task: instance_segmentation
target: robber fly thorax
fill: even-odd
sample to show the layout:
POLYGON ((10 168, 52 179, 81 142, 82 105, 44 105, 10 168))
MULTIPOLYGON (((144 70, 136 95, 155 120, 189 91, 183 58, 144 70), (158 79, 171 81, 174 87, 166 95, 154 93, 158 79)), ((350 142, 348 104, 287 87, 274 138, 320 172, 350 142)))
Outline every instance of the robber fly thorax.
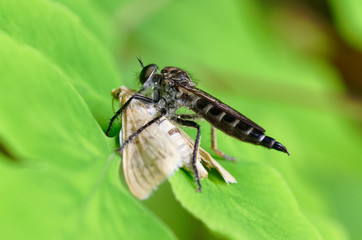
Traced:
POLYGON ((141 82, 143 86, 140 92, 143 95, 152 98, 155 102, 155 106, 159 109, 167 109, 167 116, 175 116, 175 112, 182 107, 190 108, 191 106, 189 99, 190 99, 191 93, 185 89, 180 87, 187 85, 191 87, 195 87, 196 86, 186 72, 183 72, 179 75, 174 75, 172 79, 169 73, 165 71, 168 68, 164 68, 160 74, 157 73, 158 68, 156 64, 151 64, 143 68, 140 76, 141 82), (142 78, 146 78, 145 82, 143 82, 142 78), (148 76, 148 72, 150 75, 148 76))

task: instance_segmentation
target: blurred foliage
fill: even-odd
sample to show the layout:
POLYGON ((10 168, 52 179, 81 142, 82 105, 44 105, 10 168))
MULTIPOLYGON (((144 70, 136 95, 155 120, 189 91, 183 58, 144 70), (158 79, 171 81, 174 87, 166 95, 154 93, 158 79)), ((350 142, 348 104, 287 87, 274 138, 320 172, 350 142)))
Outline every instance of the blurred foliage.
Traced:
MULTIPOLYGON (((287 1, 213 1, 77 0, 24 0, 20 1, 0 0, 0 172, 1 180, 0 222, 2 239, 75 239, 338 239, 361 239, 362 194, 361 131, 361 103, 350 98, 349 94, 362 92, 359 88, 362 37, 360 14, 362 7, 358 0, 339 1, 329 0, 331 19, 325 17, 302 1, 291 4, 287 1), (140 55, 146 64, 157 63, 160 68, 171 65, 186 69, 199 83, 200 87, 237 109, 265 128, 268 134, 287 146, 291 156, 242 143, 223 134, 218 134, 219 148, 238 159, 237 163, 218 161, 238 179, 238 184, 228 186, 221 181, 217 173, 211 172, 209 178, 202 181, 204 192, 197 195, 191 175, 183 170, 179 171, 146 201, 141 202, 132 197, 124 183, 120 183, 118 166, 121 160, 113 151, 116 143, 102 134, 112 114, 110 91, 122 84, 139 89, 136 77, 141 68, 135 58, 140 55)), ((202 146, 210 152, 209 124, 202 123, 202 146)), ((196 133, 191 129, 187 131, 192 137, 196 133)))

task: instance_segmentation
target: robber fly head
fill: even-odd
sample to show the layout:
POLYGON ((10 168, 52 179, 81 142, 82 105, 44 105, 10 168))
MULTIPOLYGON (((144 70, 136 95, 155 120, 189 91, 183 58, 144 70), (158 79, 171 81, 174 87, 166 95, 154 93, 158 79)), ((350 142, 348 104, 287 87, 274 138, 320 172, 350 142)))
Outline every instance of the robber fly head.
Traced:
POLYGON ((152 79, 157 72, 158 68, 156 64, 150 64, 144 67, 142 63, 142 70, 139 76, 139 81, 140 79, 141 84, 144 84, 147 80, 152 79))
POLYGON ((142 68, 142 70, 139 76, 139 79, 142 85, 147 81, 149 80, 152 81, 152 79, 157 72, 158 70, 158 66, 155 64, 150 64, 146 66, 145 67, 141 58, 137 58, 142 68))

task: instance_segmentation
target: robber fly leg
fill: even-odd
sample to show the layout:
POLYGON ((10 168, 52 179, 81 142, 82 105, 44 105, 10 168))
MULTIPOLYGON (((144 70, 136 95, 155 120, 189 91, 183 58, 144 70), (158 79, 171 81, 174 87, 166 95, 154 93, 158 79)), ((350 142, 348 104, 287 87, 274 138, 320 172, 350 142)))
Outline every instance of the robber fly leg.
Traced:
POLYGON ((159 120, 166 114, 166 110, 165 109, 161 109, 160 111, 160 115, 155 118, 144 125, 140 128, 134 133, 125 141, 123 143, 117 151, 121 153, 126 145, 130 142, 144 130, 151 125, 159 120))
POLYGON ((146 97, 145 96, 136 94, 129 98, 125 104, 119 109, 111 119, 107 129, 106 131, 106 135, 109 136, 109 131, 110 131, 112 127, 114 122, 123 111, 130 103, 133 99, 135 99, 139 100, 143 102, 150 103, 154 103, 155 101, 153 99, 146 97))
POLYGON ((200 125, 195 122, 178 118, 176 116, 171 118, 171 119, 177 123, 184 126, 196 128, 197 129, 197 133, 196 137, 195 142, 193 153, 192 165, 195 176, 195 180, 198 185, 198 187, 196 190, 197 192, 201 192, 202 190, 202 189, 198 172, 196 165, 197 162, 198 148, 199 150, 201 132, 200 129, 200 125))
POLYGON ((211 126, 211 134, 212 148, 215 153, 219 156, 225 159, 225 160, 232 161, 236 162, 236 158, 233 157, 225 154, 225 153, 218 149, 217 148, 217 143, 216 136, 215 127, 211 126))
MULTIPOLYGON (((217 148, 217 143, 216 136, 215 127, 211 126, 211 132, 212 148, 215 153, 219 156, 225 159, 225 160, 232 161, 236 162, 236 158, 233 157, 225 154, 225 153, 218 149, 217 148)), ((174 116, 178 118, 178 119, 189 120, 203 120, 203 118, 201 115, 195 114, 178 114, 174 116)))

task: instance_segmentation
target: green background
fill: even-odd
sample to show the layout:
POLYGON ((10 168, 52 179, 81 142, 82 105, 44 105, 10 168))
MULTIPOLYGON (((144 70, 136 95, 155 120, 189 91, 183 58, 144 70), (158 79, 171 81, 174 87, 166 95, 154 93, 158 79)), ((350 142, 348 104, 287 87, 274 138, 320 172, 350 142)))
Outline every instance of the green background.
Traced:
MULTIPOLYGON (((349 90, 338 68, 330 58, 339 47, 323 21, 304 15, 292 14, 284 1, 213 1, 79 0, 0 0, 0 239, 357 239, 362 239, 362 169, 361 102, 350 99, 349 90), (138 90, 137 75, 141 71, 137 58, 141 56, 145 64, 156 63, 159 67, 176 66, 186 69, 201 88, 232 106, 265 128, 267 134, 275 138, 287 147, 291 156, 240 142, 218 131, 218 147, 238 159, 237 163, 227 162, 214 156, 237 180, 238 184, 226 185, 213 170, 208 179, 202 180, 203 194, 196 193, 191 174, 180 169, 147 200, 142 202, 130 194, 119 171, 121 158, 113 152, 116 147, 115 140, 105 136, 104 132, 113 113, 110 91, 122 84, 138 90)), ((359 0, 328 0, 336 34, 356 52, 362 51, 362 5, 359 0)), ((202 122, 202 146, 210 152, 210 130, 207 123, 202 122)), ((187 129, 191 137, 195 136, 195 131, 187 129)), ((299 14, 307 11, 299 5, 299 14)))

